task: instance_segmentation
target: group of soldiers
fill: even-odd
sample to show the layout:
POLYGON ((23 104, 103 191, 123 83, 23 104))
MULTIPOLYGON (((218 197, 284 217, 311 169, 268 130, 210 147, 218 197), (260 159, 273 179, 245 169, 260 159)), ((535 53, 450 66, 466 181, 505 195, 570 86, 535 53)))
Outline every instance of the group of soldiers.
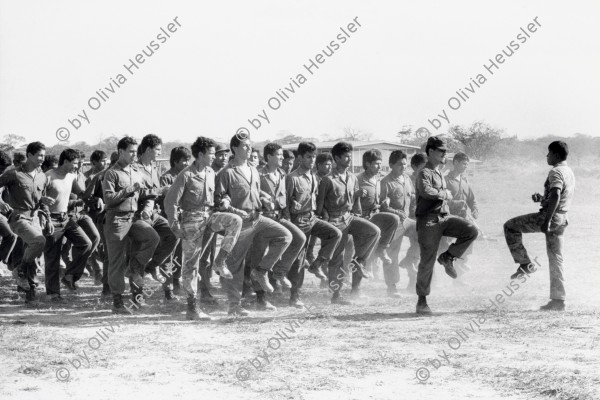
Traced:
MULTIPOLYGON (((13 160, 0 151, 0 236, 0 261, 7 264, 27 302, 35 301, 42 255, 44 259, 45 292, 51 302, 64 303, 60 285, 75 293, 87 267, 97 284, 102 284, 102 296, 112 297, 112 312, 126 315, 145 306, 145 275, 160 282, 167 301, 176 301, 179 294, 187 298, 187 318, 193 320, 212 319, 200 305, 217 303, 212 294, 211 275, 216 272, 228 301, 229 316, 249 316, 246 299, 252 299, 258 311, 275 310, 266 294, 289 290, 289 305, 302 309, 301 292, 306 271, 320 279, 322 287, 329 289, 332 304, 352 304, 341 295, 344 283, 351 283, 350 297, 360 297, 361 280, 372 278, 372 265, 380 260, 389 297, 399 297, 400 268, 406 270, 408 278, 406 290, 418 294, 416 313, 431 314, 427 303, 436 259, 453 279, 469 270, 467 259, 480 232, 474 221, 479 216, 477 202, 465 174, 470 159, 465 153, 455 153, 451 173, 442 174, 448 151, 445 139, 434 136, 427 139, 425 151, 409 158, 403 150, 393 150, 387 159, 390 171, 382 177, 382 153, 378 150, 365 151, 362 158, 363 173, 351 173, 353 146, 343 141, 334 145, 330 153, 320 153, 314 143, 300 142, 296 151, 284 150, 277 142, 265 145, 262 160, 246 135, 234 135, 227 146, 199 136, 190 147, 175 147, 170 154, 170 169, 161 175, 156 161, 161 154, 162 140, 151 133, 140 141, 128 136, 122 138, 110 158, 101 150, 91 153, 91 169, 82 172, 84 153, 68 148, 57 158, 45 155, 45 147, 40 141, 28 144, 25 159, 13 160), (408 247, 402 260, 399 253, 405 236, 408 247), (124 301, 127 282, 131 293, 129 302, 124 301)), ((522 244, 520 232, 542 231, 548 235, 551 277, 551 309, 564 309, 564 290, 562 274, 562 235, 575 181, 566 163, 568 149, 563 142, 552 142, 547 162, 553 166, 544 195, 534 195, 534 201, 542 201, 541 212, 513 219, 504 226, 508 245, 519 268, 511 279, 533 272, 532 264, 522 244)))

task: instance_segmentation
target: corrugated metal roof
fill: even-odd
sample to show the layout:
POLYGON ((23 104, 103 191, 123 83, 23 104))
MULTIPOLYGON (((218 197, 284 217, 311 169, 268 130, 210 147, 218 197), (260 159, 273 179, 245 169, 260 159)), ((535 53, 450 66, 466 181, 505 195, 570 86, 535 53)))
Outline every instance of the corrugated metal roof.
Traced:
MULTIPOLYGON (((406 144, 396 143, 389 141, 348 141, 354 148, 358 148, 369 147, 376 145, 389 145, 395 148, 407 148, 420 150, 419 146, 410 145, 406 144)), ((338 140, 336 141, 331 141, 315 142, 314 144, 319 148, 330 148, 340 141, 338 140)), ((295 149, 298 147, 298 143, 292 143, 294 144, 289 144, 281 145, 285 149, 295 149)))

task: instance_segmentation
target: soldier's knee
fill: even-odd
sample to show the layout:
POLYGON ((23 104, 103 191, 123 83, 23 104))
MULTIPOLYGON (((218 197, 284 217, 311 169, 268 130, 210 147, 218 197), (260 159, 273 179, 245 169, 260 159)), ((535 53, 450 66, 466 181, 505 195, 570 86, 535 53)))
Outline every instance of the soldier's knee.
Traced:
POLYGON ((44 236, 42 235, 38 235, 40 236, 36 236, 30 243, 27 243, 29 246, 34 247, 37 249, 44 249, 46 242, 46 240, 44 236))
POLYGON ((473 225, 471 227, 471 236, 473 240, 477 239, 478 235, 479 237, 479 232, 477 228, 473 225))
POLYGON ((152 246, 158 246, 158 245, 160 241, 160 236, 156 231, 152 229, 153 230, 149 230, 147 235, 145 236, 143 240, 147 245, 152 246))
POLYGON ((371 235, 374 237, 380 237, 381 235, 381 229, 375 225, 372 226, 372 231, 371 235))
POLYGON ((90 252, 92 248, 93 245, 91 240, 86 236, 85 235, 82 239, 81 243, 78 246, 79 249, 83 252, 90 252))
POLYGON ((237 230, 241 229, 243 222, 241 217, 237 215, 231 214, 232 218, 230 224, 231 228, 235 230, 237 230))
POLYGON ((340 241, 343 235, 340 229, 334 227, 334 232, 332 236, 338 241, 340 241))
POLYGON ((507 233, 515 230, 514 220, 513 219, 509 219, 511 220, 506 221, 503 226, 504 232, 507 233))
POLYGON ((291 233, 287 229, 282 236, 284 241, 289 244, 290 243, 292 242, 293 237, 291 233))

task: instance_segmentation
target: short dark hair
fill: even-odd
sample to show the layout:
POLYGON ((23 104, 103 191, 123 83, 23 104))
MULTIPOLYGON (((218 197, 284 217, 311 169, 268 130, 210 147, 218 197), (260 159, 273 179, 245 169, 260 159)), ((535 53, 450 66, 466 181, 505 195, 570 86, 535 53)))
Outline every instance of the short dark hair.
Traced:
POLYGON ((172 149, 170 155, 170 165, 172 168, 175 164, 183 159, 190 159, 191 157, 191 153, 189 149, 184 146, 179 146, 172 149))
POLYGON ((110 165, 113 165, 118 161, 119 157, 119 153, 117 152, 112 152, 110 158, 110 165))
POLYGON ((21 152, 14 152, 13 155, 13 165, 17 166, 17 165, 22 163, 25 162, 26 158, 25 154, 21 152))
POLYGON ((453 158, 453 163, 457 162, 470 161, 470 160, 467 154, 463 152, 459 152, 455 154, 453 158))
MULTIPOLYGON (((269 155, 275 155, 275 154, 278 150, 282 149, 282 146, 277 143, 275 143, 271 142, 264 146, 263 153, 265 161, 267 161, 269 155)), ((254 148, 253 151, 255 150, 254 148)))
POLYGON ((320 165, 325 163, 328 161, 332 162, 333 164, 333 158, 329 152, 325 152, 325 153, 318 154, 316 158, 316 165, 320 165))
POLYGON ((351 144, 347 142, 342 141, 337 143, 332 147, 331 153, 335 161, 336 156, 337 157, 341 157, 344 153, 351 152, 352 152, 353 148, 351 144))
POLYGON ((96 150, 91 154, 90 159, 91 162, 100 161, 105 158, 106 158, 106 153, 102 150, 96 150))
POLYGON ((363 166, 366 170, 366 165, 367 163, 371 163, 379 160, 380 161, 382 160, 382 156, 380 151, 376 149, 370 149, 372 150, 367 150, 363 155, 362 160, 363 166))
POLYGON ((12 161, 9 155, 5 152, 1 150, 0 151, 0 168, 5 168, 11 165, 12 165, 12 161))
POLYGON ((59 160, 55 155, 50 154, 45 156, 44 160, 42 163, 41 167, 44 172, 48 170, 53 164, 58 164, 59 160))
POLYGON ((295 155, 294 155, 293 151, 289 150, 284 150, 283 153, 284 160, 287 159, 295 159, 295 155))
POLYGON ((77 151, 79 156, 78 158, 83 159, 87 158, 86 157, 84 152, 80 150, 75 150, 77 151))
POLYGON ((70 149, 70 148, 62 151, 59 158, 58 163, 59 166, 63 165, 65 160, 71 162, 75 160, 80 158, 80 153, 78 150, 70 149))
POLYGON ((427 156, 425 153, 419 152, 413 155, 410 162, 412 167, 414 167, 427 162, 427 156))
POLYGON ((317 148, 315 144, 311 142, 302 142, 298 144, 297 152, 300 157, 309 152, 314 152, 318 149, 317 148))
POLYGON ((563 161, 567 160, 567 158, 569 153, 568 144, 562 141, 554 141, 548 146, 548 150, 553 153, 559 156, 560 160, 563 161))
POLYGON ((47 149, 46 148, 46 146, 42 143, 38 141, 30 143, 29 143, 26 149, 26 155, 29 154, 36 155, 39 151, 47 149))
POLYGON ((117 150, 121 149, 126 150, 128 146, 133 145, 137 145, 138 143, 135 138, 128 136, 126 136, 119 140, 119 141, 117 145, 117 150))
POLYGON ((242 139, 239 138, 238 135, 235 135, 231 138, 230 143, 230 149, 233 154, 232 155, 236 152, 232 148, 237 147, 242 143, 242 139))
POLYGON ((145 153, 145 151, 149 148, 154 148, 157 146, 162 144, 162 140, 157 135, 151 134, 149 134, 143 137, 137 150, 138 156, 139 156, 145 153))
POLYGON ((390 166, 394 165, 398 162, 403 159, 407 159, 407 155, 404 151, 400 150, 395 150, 390 153, 390 154, 388 162, 390 166))
POLYGON ((200 136, 195 141, 192 145, 191 148, 192 154, 194 158, 197 158, 200 152, 204 154, 212 147, 216 146, 215 142, 212 139, 200 136))

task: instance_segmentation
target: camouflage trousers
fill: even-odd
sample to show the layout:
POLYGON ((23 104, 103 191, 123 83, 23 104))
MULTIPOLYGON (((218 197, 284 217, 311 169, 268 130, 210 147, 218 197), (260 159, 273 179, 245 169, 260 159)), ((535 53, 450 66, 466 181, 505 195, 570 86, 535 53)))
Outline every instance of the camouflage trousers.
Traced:
MULTIPOLYGON (((568 224, 566 214, 561 214, 555 213, 551 221, 550 228, 546 234, 546 247, 549 260, 550 288, 550 299, 565 300, 565 293, 563 271, 563 257, 562 252, 564 231, 568 224)), ((541 227, 547 214, 540 212, 519 216, 509 220, 504 225, 504 230, 506 242, 515 262, 519 264, 527 264, 532 262, 523 244, 522 237, 522 233, 528 233, 541 232, 541 227)))
POLYGON ((196 296, 197 292, 199 259, 206 247, 211 241, 212 237, 203 244, 204 234, 207 229, 212 232, 223 232, 224 235, 221 244, 221 250, 229 254, 238 239, 242 224, 242 220, 239 216, 229 213, 224 213, 216 212, 211 214, 204 212, 189 212, 183 211, 181 225, 183 231, 182 246, 182 285, 188 296, 196 296))

